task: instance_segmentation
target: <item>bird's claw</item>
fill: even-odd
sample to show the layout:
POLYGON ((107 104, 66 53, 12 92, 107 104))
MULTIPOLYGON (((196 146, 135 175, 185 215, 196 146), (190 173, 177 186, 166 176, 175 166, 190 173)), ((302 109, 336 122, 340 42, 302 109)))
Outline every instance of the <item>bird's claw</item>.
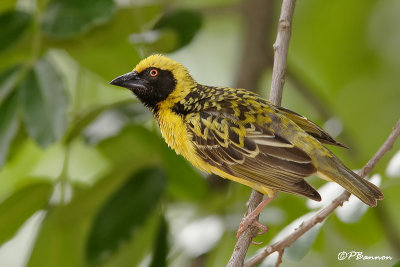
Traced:
MULTIPOLYGON (((268 227, 262 224, 257 220, 256 221, 256 216, 252 216, 251 214, 242 219, 239 228, 237 232, 237 238, 239 238, 248 227, 253 226, 255 226, 261 231, 256 234, 258 235, 262 235, 264 234, 268 231, 268 227)), ((262 244, 262 242, 260 243, 252 241, 253 244, 257 244, 258 245, 262 244)))
MULTIPOLYGON (((275 197, 275 195, 271 196, 273 197, 268 197, 258 204, 258 206, 249 214, 244 217, 241 222, 237 233, 237 238, 239 238, 246 229, 250 226, 256 226, 261 231, 256 235, 261 235, 267 232, 268 228, 264 225, 259 222, 257 218, 259 215, 262 209, 272 201, 275 197)), ((253 244, 262 244, 256 242, 252 241, 253 244)))

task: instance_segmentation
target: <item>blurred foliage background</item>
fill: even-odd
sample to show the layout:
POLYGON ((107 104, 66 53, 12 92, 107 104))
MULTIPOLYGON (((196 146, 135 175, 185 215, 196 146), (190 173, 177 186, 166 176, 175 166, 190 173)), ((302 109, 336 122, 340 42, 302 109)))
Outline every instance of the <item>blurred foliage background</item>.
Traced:
MULTIPOLYGON (((111 79, 129 71, 144 57, 153 53, 163 53, 183 63, 201 84, 246 87, 268 97, 273 55, 272 45, 275 38, 281 2, 270 0, 164 0, 1 0, 0 8, 0 266, 194 266, 225 266, 231 254, 236 240, 236 234, 250 191, 247 187, 200 173, 166 146, 151 115, 128 91, 107 85, 111 79)), ((297 2, 289 51, 287 80, 282 105, 311 118, 352 149, 348 150, 331 148, 350 168, 360 169, 383 142, 400 116, 400 26, 400 2, 395 0, 347 0, 329 1, 310 0, 297 2)), ((386 199, 370 210, 355 199, 344 205, 320 227, 316 227, 285 252, 282 266, 310 266, 364 266, 365 261, 348 260, 339 262, 336 255, 341 251, 362 251, 365 255, 394 257, 392 261, 367 262, 375 266, 392 266, 400 258, 400 156, 398 143, 379 163, 374 171, 374 180, 383 190, 386 199)), ((267 243, 297 226, 290 223, 301 217, 315 211, 341 191, 331 185, 310 177, 312 184, 320 188, 325 202, 320 205, 300 197, 282 193, 262 214, 261 221, 269 226, 269 233, 255 239, 267 243)), ((252 245, 247 256, 254 255, 261 246, 252 245)), ((273 261, 269 258, 261 266, 270 266, 273 261)))

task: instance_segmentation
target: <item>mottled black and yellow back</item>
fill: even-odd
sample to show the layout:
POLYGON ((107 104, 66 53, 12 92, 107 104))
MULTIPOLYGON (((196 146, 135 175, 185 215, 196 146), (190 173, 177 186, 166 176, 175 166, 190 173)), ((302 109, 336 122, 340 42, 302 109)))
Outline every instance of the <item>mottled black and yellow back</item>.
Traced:
POLYGON ((162 55, 153 55, 141 61, 133 71, 115 79, 110 83, 130 89, 154 114, 162 134, 168 145, 201 170, 216 174, 251 187, 261 192, 272 196, 278 191, 302 195, 314 200, 320 201, 321 197, 317 191, 303 179, 315 173, 321 178, 338 183, 365 203, 374 207, 377 199, 383 199, 383 195, 379 188, 351 171, 322 144, 328 144, 344 147, 321 128, 306 118, 290 110, 276 106, 251 91, 226 87, 215 87, 198 84, 191 76, 184 66, 162 55))

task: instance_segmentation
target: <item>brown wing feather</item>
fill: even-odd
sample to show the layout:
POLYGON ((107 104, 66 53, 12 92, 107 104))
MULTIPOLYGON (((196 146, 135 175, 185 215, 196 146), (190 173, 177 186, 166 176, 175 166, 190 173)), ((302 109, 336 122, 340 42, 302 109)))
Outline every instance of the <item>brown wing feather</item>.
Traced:
POLYGON ((305 117, 290 110, 280 107, 274 106, 277 110, 295 123, 305 131, 314 137, 322 143, 332 145, 339 146, 345 148, 349 148, 346 146, 338 142, 325 131, 313 122, 309 120, 305 117))
POLYGON ((298 194, 319 201, 321 198, 317 191, 303 179, 309 176, 316 171, 311 159, 305 152, 293 145, 284 138, 273 133, 266 128, 255 124, 247 123, 244 125, 237 121, 233 121, 232 118, 223 118, 228 125, 228 133, 229 141, 221 137, 221 133, 216 129, 204 125, 201 118, 208 118, 208 122, 216 122, 221 123, 221 117, 217 117, 214 113, 206 115, 204 110, 202 115, 197 117, 198 121, 191 123, 190 125, 202 124, 200 129, 207 128, 209 129, 202 131, 203 136, 197 135, 191 127, 187 127, 193 137, 192 141, 199 156, 205 161, 211 165, 220 169, 232 175, 275 190, 298 194), (232 129, 239 126, 240 123, 246 130, 246 136, 240 136, 232 129))

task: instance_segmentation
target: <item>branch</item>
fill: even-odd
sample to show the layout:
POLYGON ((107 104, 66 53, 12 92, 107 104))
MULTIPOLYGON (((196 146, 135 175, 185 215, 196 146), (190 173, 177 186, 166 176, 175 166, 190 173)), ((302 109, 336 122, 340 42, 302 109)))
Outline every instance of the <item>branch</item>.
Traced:
POLYGON ((283 249, 279 251, 278 252, 278 256, 277 260, 275 264, 275 267, 278 267, 282 262, 282 258, 284 253, 284 249, 283 249))
MULTIPOLYGON (((232 267, 243 266, 245 257, 249 246, 253 238, 257 235, 258 230, 256 226, 251 226, 243 232, 238 239, 231 257, 226 267, 232 267)), ((248 202, 248 213, 250 213, 259 205, 263 198, 262 194, 255 190, 252 190, 252 192, 248 202)))
MULTIPOLYGON (((289 43, 291 32, 291 23, 294 10, 295 0, 283 0, 281 10, 278 28, 277 38, 274 45, 274 62, 270 95, 270 99, 275 105, 280 105, 286 70, 286 62, 289 43)), ((236 244, 231 257, 227 265, 229 267, 243 266, 245 257, 249 246, 253 238, 257 235, 258 229, 252 226, 245 230, 239 238, 236 244)), ((255 190, 253 189, 248 203, 248 213, 251 213, 260 203, 262 201, 263 195, 255 190)))
MULTIPOLYGON (((315 215, 311 218, 305 221, 292 233, 283 239, 271 245, 267 246, 263 252, 257 255, 247 262, 243 267, 249 267, 253 266, 261 261, 266 257, 273 253, 278 251, 279 253, 292 244, 300 237, 318 223, 319 223, 326 219, 338 206, 342 206, 344 202, 348 200, 350 193, 346 191, 335 199, 326 207, 322 209, 315 215)), ((376 153, 358 173, 363 179, 374 167, 377 163, 383 156, 386 152, 392 149, 394 143, 400 134, 400 119, 396 124, 388 138, 386 140, 376 153)))
POLYGON ((270 96, 270 101, 276 105, 280 105, 282 97, 283 88, 285 81, 286 70, 286 66, 289 43, 291 35, 291 24, 294 10, 295 0, 283 0, 279 22, 278 29, 277 38, 273 46, 274 50, 274 61, 272 77, 270 96))

